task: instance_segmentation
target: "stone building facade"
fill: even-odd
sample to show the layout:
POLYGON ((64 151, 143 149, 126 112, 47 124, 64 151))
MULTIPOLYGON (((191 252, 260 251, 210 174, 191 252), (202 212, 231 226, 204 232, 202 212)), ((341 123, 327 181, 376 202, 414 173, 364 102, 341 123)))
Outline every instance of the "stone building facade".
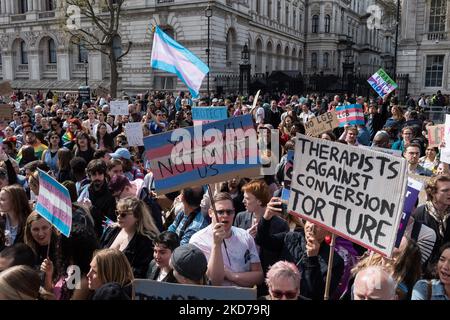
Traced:
MULTIPOLYGON (((183 88, 183 84, 172 75, 151 69, 150 64, 152 41, 151 25, 158 24, 178 41, 206 62, 207 33, 208 27, 205 9, 209 3, 214 11, 210 20, 210 51, 211 87, 214 88, 214 77, 219 74, 238 74, 241 61, 241 51, 246 43, 250 49, 251 74, 266 74, 276 70, 294 70, 304 74, 320 73, 341 75, 345 48, 351 42, 355 65, 354 72, 369 73, 381 66, 387 68, 393 56, 392 35, 381 30, 369 30, 367 26, 367 7, 382 0, 217 0, 213 1, 197 0, 127 0, 124 5, 124 12, 120 26, 120 37, 114 40, 116 49, 119 53, 130 40, 133 44, 131 51, 119 63, 119 88, 128 92, 139 92, 149 89, 165 89, 178 90, 183 88)), ((107 58, 98 52, 84 50, 83 45, 75 45, 62 30, 61 24, 65 22, 64 13, 67 8, 63 0, 0 0, 0 79, 13 80, 13 86, 29 89, 40 89, 75 90, 85 82, 86 73, 90 87, 108 84, 109 74, 107 58)), ((90 26, 83 20, 82 27, 89 30, 90 26)))
POLYGON ((409 91, 411 95, 417 96, 422 93, 427 94, 434 94, 438 89, 446 94, 450 94, 450 85, 449 81, 450 71, 450 54, 449 50, 450 46, 449 27, 450 29, 450 6, 448 0, 408 0, 403 2, 401 33, 399 48, 398 63, 398 69, 399 73, 409 74, 409 91))

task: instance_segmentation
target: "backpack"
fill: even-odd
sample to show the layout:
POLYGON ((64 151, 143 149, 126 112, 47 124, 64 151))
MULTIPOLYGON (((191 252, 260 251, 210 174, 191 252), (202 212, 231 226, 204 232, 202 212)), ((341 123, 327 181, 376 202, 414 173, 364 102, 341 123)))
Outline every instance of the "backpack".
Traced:
POLYGON ((162 215, 162 210, 160 206, 157 202, 155 198, 154 199, 147 187, 143 187, 139 195, 139 199, 143 201, 148 207, 150 209, 151 213, 152 216, 156 226, 161 233, 164 229, 163 228, 162 215))

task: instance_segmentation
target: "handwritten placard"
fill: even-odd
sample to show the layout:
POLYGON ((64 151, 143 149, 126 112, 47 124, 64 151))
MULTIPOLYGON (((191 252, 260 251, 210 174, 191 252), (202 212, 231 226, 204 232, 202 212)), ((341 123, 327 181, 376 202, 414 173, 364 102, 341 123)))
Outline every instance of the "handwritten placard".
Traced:
POLYGON ((111 110, 110 114, 113 115, 127 115, 129 114, 128 105, 128 101, 124 100, 119 100, 115 101, 111 101, 110 104, 110 110, 111 110))
POLYGON ((446 125, 442 124, 440 125, 430 126, 427 128, 428 134, 428 146, 431 147, 439 147, 444 138, 445 132, 445 126, 446 125))
POLYGON ((133 122, 135 123, 126 123, 125 132, 129 146, 144 146, 143 137, 142 123, 138 122, 133 122))
POLYGON ((316 117, 312 117, 309 121, 307 121, 305 125, 306 135, 311 136, 318 136, 326 132, 330 131, 339 126, 339 122, 335 111, 333 109, 331 112, 327 112, 316 117))

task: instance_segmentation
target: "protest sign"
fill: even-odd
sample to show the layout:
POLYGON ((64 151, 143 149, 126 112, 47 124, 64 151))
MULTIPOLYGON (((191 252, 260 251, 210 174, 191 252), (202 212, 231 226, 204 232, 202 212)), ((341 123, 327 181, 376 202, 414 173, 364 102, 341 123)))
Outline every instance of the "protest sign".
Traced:
POLYGON ((231 286, 209 286, 195 285, 179 284, 143 279, 135 279, 133 282, 133 292, 134 300, 256 300, 257 296, 256 289, 231 286))
POLYGON ((5 95, 5 96, 10 94, 13 93, 13 89, 9 81, 3 81, 5 82, 0 82, 0 95, 5 95))
POLYGON ((250 113, 254 113, 253 112, 255 109, 257 105, 258 101, 261 91, 262 90, 258 90, 258 91, 255 97, 254 98, 251 110, 250 109, 250 113))
POLYGON ((192 109, 192 117, 194 125, 199 125, 208 123, 220 120, 223 120, 228 118, 228 112, 227 107, 195 107, 193 108, 192 109))
POLYGON ((131 146, 142 146, 144 145, 143 140, 143 130, 142 128, 143 124, 139 122, 135 122, 133 123, 126 123, 125 132, 127 139, 128 145, 131 146))
POLYGON ((444 139, 445 130, 445 126, 446 125, 442 124, 440 125, 430 126, 427 128, 428 136, 428 147, 440 147, 440 145, 444 139))
POLYGON ((146 158, 151 161, 151 166, 155 181, 155 188, 158 194, 163 194, 190 186, 209 184, 226 180, 232 178, 254 177, 259 175, 260 161, 258 154, 257 139, 251 115, 244 115, 199 126, 189 127, 150 136, 143 138, 146 151, 146 158))
POLYGON ((331 131, 335 128, 339 126, 339 122, 336 113, 333 109, 333 111, 322 114, 316 117, 311 118, 305 125, 306 135, 311 136, 318 136, 326 132, 331 131))
POLYGON ((99 86, 95 89, 95 93, 97 97, 107 97, 109 93, 109 90, 101 86, 99 86))
POLYGON ((9 104, 0 104, 0 121, 6 122, 10 123, 13 119, 13 106, 9 104))
POLYGON ((402 153, 401 150, 397 150, 384 148, 378 147, 359 145, 360 148, 364 148, 383 153, 392 155, 398 157, 402 157, 402 153))
POLYGON ((440 161, 445 163, 450 164, 450 115, 446 115, 445 125, 444 130, 444 141, 446 141, 447 142, 445 148, 440 149, 440 161))
POLYGON ((363 109, 361 105, 359 104, 353 104, 351 105, 343 105, 336 107, 336 115, 339 122, 339 127, 343 127, 348 124, 351 125, 365 125, 363 109))
POLYGON ((111 101, 110 104, 110 110, 111 110, 110 114, 113 115, 127 115, 129 114, 128 105, 128 101, 125 100, 121 101, 117 100, 119 101, 111 101))
POLYGON ((401 219, 397 235, 396 243, 395 247, 397 248, 399 247, 410 217, 413 211, 420 192, 422 189, 423 185, 421 182, 408 177, 408 182, 403 209, 402 219, 401 219))
POLYGON ((284 185, 282 191, 282 200, 286 202, 286 204, 289 200, 290 193, 290 189, 292 178, 293 170, 294 158, 295 150, 288 150, 287 154, 287 158, 284 170, 284 185))
POLYGON ((72 224, 72 201, 68 190, 56 180, 45 172, 38 169, 39 171, 39 193, 35 210, 58 230, 67 237, 69 237, 72 224))
POLYGON ((380 69, 373 75, 367 80, 368 82, 377 93, 380 97, 384 98, 385 96, 389 94, 397 88, 398 86, 383 69, 380 69))
POLYGON ((432 178, 428 176, 417 175, 413 174, 408 174, 408 179, 412 179, 421 183, 422 185, 422 187, 419 193, 418 198, 418 205, 424 204, 427 200, 427 196, 426 194, 425 187, 430 179, 432 178))
POLYGON ((333 233, 386 256, 391 256, 395 244, 396 236, 402 213, 405 192, 407 183, 406 174, 407 163, 405 159, 383 154, 366 149, 314 138, 298 134, 296 138, 294 169, 291 185, 291 194, 288 208, 289 212, 319 225, 333 233))

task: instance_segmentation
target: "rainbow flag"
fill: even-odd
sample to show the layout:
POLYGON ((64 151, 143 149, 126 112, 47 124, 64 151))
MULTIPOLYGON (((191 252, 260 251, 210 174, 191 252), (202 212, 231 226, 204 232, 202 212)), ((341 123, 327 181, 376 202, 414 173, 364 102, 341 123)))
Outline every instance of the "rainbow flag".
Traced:
POLYGON ((48 174, 43 171, 38 169, 39 173, 39 193, 35 210, 58 230, 67 237, 69 237, 72 224, 72 204, 69 192, 66 188, 48 174))

